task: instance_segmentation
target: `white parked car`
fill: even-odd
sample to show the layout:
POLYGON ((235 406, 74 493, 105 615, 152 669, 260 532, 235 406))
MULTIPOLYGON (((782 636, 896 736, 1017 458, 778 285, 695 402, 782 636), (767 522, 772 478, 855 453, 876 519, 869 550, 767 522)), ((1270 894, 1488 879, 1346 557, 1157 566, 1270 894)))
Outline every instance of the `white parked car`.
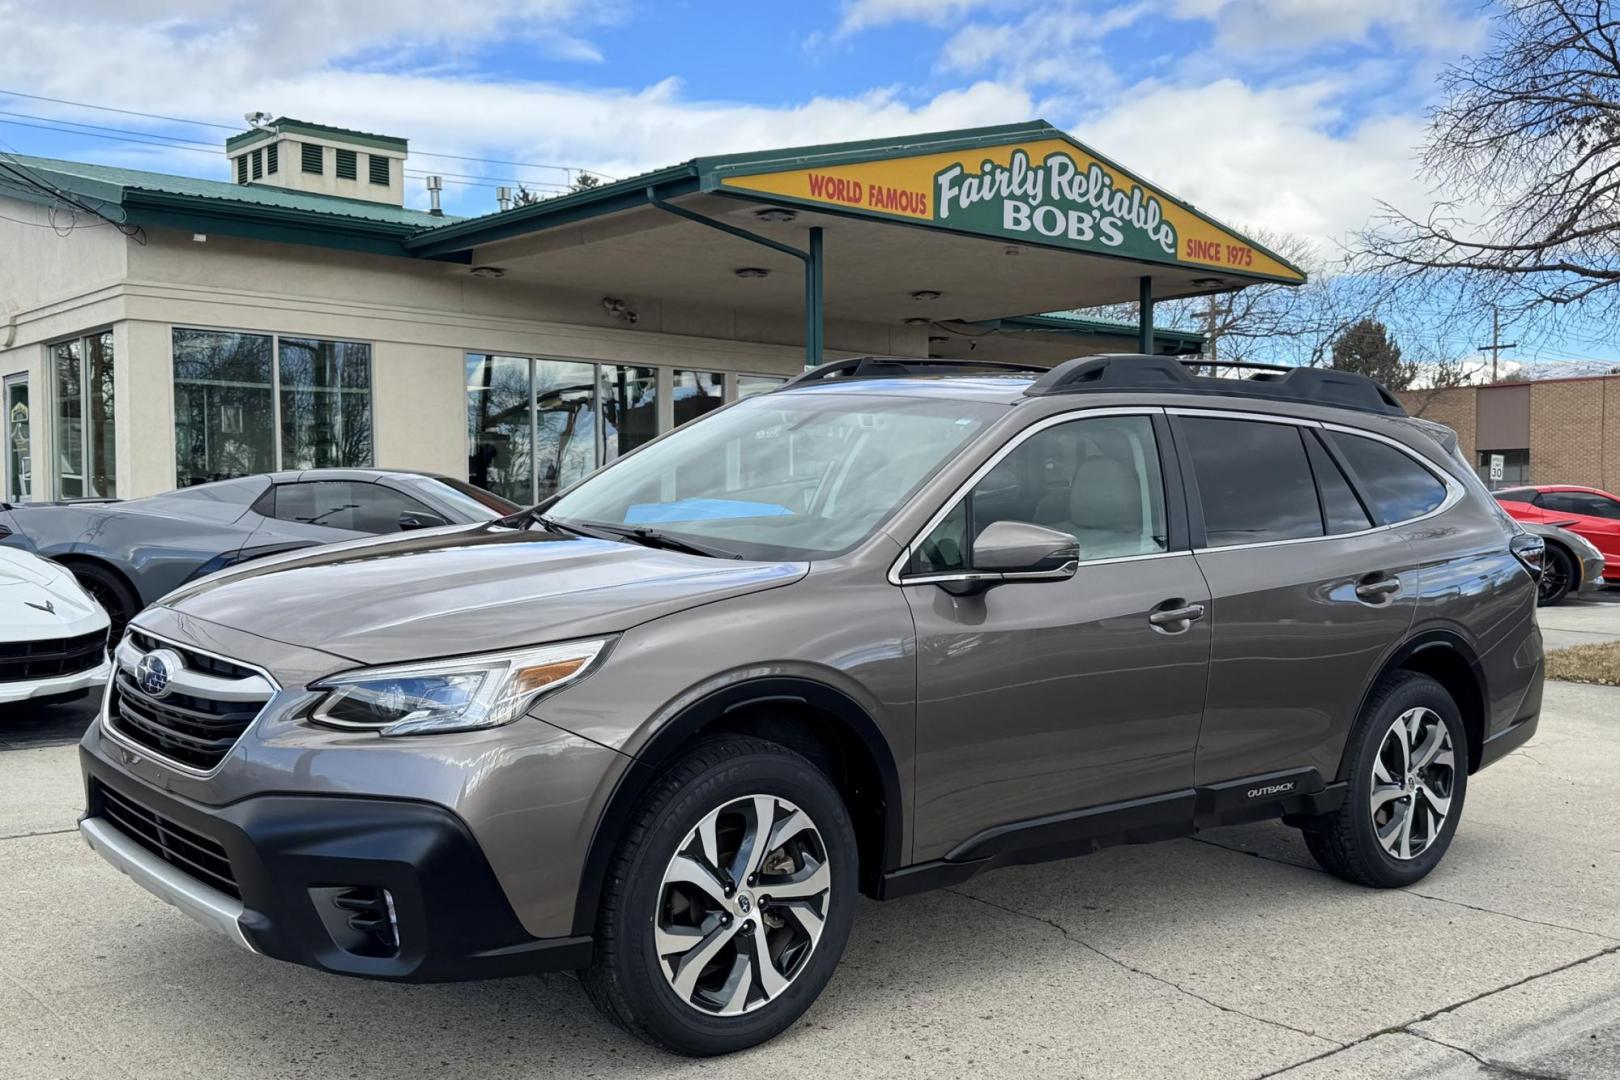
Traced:
POLYGON ((103 685, 111 672, 106 649, 110 620, 101 606, 82 588, 69 570, 55 563, 23 551, 0 546, 0 705, 26 702, 39 704, 76 697, 89 689, 103 685))

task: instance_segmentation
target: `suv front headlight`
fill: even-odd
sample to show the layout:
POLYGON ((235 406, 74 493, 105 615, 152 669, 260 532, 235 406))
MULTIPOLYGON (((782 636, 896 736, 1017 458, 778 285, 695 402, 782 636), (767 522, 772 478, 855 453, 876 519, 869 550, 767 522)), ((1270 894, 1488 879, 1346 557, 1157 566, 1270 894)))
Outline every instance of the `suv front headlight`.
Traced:
POLYGON ((585 676, 594 666, 610 641, 602 638, 464 658, 364 669, 327 678, 311 685, 311 689, 326 692, 309 717, 318 724, 349 730, 370 730, 388 736, 452 732, 497 727, 519 719, 539 696, 585 676))

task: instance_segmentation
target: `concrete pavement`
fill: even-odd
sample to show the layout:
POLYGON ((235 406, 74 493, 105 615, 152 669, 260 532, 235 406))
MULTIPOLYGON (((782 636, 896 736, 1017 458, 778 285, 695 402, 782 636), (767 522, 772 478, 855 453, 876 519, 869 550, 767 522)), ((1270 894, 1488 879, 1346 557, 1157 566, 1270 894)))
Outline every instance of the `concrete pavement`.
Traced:
POLYGON ((1538 609, 1538 621, 1542 629, 1545 647, 1550 650, 1584 644, 1594 644, 1620 640, 1620 587, 1610 586, 1600 590, 1569 596, 1562 604, 1538 609))
POLYGON ((618 1077, 701 1075, 705 1077, 1212 1077, 1360 1078, 1615 1077, 1620 1069, 1620 753, 1620 690, 1549 683, 1542 728, 1530 746, 1474 779, 1455 844, 1441 868, 1414 889, 1381 893, 1349 886, 1316 871, 1295 832, 1275 823, 1212 831, 1198 838, 993 873, 956 888, 887 904, 863 903, 847 955, 826 994, 794 1031, 758 1050, 703 1063, 650 1052, 600 1019, 568 976, 444 986, 390 986, 332 977, 244 954, 117 876, 71 832, 80 801, 72 737, 83 721, 70 714, 22 725, 0 717, 0 815, 0 1075, 12 1080, 106 1077, 618 1077))

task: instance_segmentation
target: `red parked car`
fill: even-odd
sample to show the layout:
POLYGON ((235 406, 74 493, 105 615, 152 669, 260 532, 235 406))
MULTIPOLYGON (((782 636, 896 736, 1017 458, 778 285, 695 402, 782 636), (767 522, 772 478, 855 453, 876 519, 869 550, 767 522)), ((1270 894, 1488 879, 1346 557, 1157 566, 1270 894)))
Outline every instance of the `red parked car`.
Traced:
POLYGON ((1610 584, 1620 584, 1620 498, 1599 489, 1572 485, 1538 485, 1504 489, 1493 493, 1504 509, 1513 517, 1520 520, 1559 526, 1584 538, 1597 547, 1604 559, 1604 581, 1610 584))

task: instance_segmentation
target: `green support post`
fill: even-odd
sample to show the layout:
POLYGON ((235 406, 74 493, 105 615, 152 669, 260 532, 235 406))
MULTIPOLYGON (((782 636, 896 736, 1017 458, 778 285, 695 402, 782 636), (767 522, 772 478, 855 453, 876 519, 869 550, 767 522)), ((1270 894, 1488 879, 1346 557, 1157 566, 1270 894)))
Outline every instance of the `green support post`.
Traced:
POLYGON ((823 230, 819 226, 808 229, 808 256, 805 262, 805 327, 806 371, 821 365, 823 359, 824 313, 823 230))
POLYGON ((1139 278, 1139 352, 1150 355, 1154 353, 1152 278, 1144 275, 1139 278))

